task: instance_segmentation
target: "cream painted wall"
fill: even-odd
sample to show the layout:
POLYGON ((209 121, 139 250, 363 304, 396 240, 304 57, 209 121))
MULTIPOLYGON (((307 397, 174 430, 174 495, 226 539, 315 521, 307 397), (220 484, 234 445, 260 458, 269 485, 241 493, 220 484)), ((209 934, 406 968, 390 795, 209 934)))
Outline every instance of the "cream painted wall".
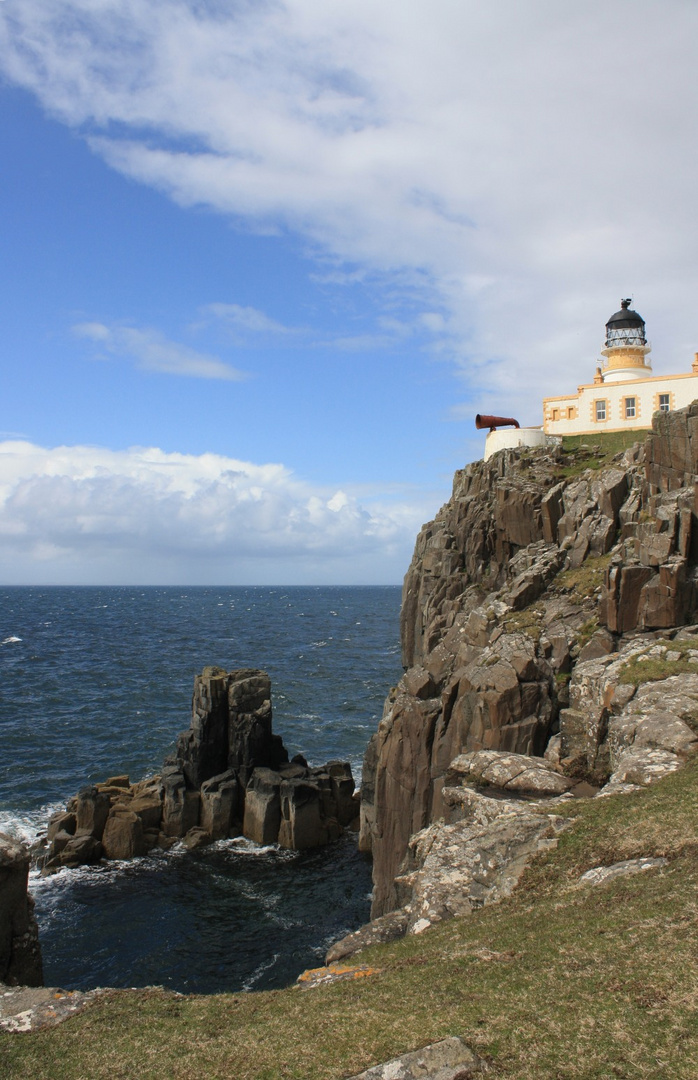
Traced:
POLYGON ((580 386, 577 393, 561 397, 546 398, 543 402, 544 432, 551 435, 591 434, 597 432, 651 428, 653 413, 659 409, 659 394, 669 394, 669 406, 671 410, 687 406, 698 397, 698 374, 659 376, 643 379, 633 379, 618 383, 605 382, 580 386), (596 420, 596 402, 606 402, 606 420, 596 420), (626 417, 626 399, 635 399, 635 416, 626 417))

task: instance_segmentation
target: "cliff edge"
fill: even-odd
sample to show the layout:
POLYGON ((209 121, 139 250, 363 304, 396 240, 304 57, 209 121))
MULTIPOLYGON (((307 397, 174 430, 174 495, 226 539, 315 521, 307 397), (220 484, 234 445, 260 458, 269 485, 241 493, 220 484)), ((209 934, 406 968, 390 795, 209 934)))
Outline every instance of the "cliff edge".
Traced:
MULTIPOLYGON (((611 780, 616 785, 649 782, 650 754, 668 755, 652 774, 657 776, 695 748, 693 687, 668 686, 675 708, 663 721, 657 719, 658 702, 648 704, 658 736, 641 735, 631 701, 641 680, 626 682, 628 667, 653 658, 665 666, 656 677, 698 677, 698 653, 688 635, 675 650, 668 643, 697 618, 698 532, 696 493, 698 466, 698 402, 685 410, 657 414, 647 441, 616 455, 600 446, 505 451, 456 472, 451 499, 420 532, 403 590, 401 629, 404 676, 388 696, 380 726, 368 745, 364 763, 360 845, 374 856, 373 920, 401 907, 415 848, 409 839, 439 821, 455 822, 452 767, 461 754, 460 777, 474 772, 479 783, 497 787, 493 757, 476 758, 485 751, 511 754, 508 784, 524 771, 517 754, 545 762, 545 771, 587 786, 578 793, 594 794, 611 780), (642 764, 619 773, 621 757, 644 746, 642 764)), ((518 794, 527 794, 525 783, 519 783, 518 794)))

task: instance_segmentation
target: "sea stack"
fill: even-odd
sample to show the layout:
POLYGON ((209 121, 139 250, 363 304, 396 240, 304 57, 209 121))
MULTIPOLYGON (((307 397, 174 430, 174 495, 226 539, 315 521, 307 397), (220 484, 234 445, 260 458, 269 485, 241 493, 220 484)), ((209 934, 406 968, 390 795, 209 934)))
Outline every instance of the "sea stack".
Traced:
POLYGON ((48 849, 39 862, 45 873, 102 859, 126 859, 143 855, 154 848, 167 848, 181 839, 190 850, 219 839, 242 835, 261 844, 275 843, 295 851, 320 846, 335 840, 359 817, 350 763, 335 761, 311 768, 300 754, 291 761, 281 738, 272 731, 271 684, 267 673, 253 668, 228 671, 211 665, 195 678, 191 726, 178 737, 175 753, 164 764, 161 773, 131 785, 128 775, 115 776, 82 790, 68 802, 66 810, 54 816, 48 826, 48 849))

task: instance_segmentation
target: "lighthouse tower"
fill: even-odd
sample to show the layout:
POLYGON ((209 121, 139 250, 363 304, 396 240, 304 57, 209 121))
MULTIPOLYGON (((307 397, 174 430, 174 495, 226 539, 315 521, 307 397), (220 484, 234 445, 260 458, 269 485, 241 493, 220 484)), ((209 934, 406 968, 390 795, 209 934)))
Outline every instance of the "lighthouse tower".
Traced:
POLYGON ((600 351, 607 360, 600 372, 603 383, 615 383, 652 377, 652 369, 647 357, 652 348, 647 343, 645 331, 645 322, 637 312, 629 308, 630 299, 623 299, 621 303, 621 309, 612 315, 606 324, 606 337, 605 348, 600 351))

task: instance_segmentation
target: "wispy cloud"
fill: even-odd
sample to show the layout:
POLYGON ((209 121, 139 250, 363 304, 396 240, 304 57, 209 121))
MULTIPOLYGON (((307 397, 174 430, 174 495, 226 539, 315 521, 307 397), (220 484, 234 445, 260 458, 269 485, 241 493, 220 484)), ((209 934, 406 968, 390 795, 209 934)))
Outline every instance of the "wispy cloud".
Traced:
POLYGON ((110 327, 98 322, 85 322, 74 325, 72 329, 76 336, 91 341, 110 354, 131 359, 143 370, 163 374, 215 380, 240 381, 247 377, 244 373, 226 364, 217 358, 194 350, 187 346, 169 340, 157 330, 152 328, 137 328, 120 326, 110 327))
MULTIPOLYGON (((388 280, 448 316, 442 344, 458 373, 506 399, 539 401, 542 393, 563 392, 585 372, 572 366, 598 351, 604 321, 621 295, 632 293, 649 324, 654 310, 668 313, 661 326, 668 366, 682 362, 676 351, 695 338, 698 224, 694 211, 695 153, 690 133, 698 126, 694 49, 698 28, 698 5, 681 0, 570 4, 433 0, 427 13, 423 0, 323 4, 308 0, 226 5, 174 0, 36 0, 0 5, 0 64, 8 79, 34 92, 52 113, 80 129, 113 168, 167 193, 183 206, 206 205, 262 230, 294 230, 320 257, 319 275, 329 282, 388 280)), ((229 316, 249 332, 280 332, 240 309, 229 316)))
POLYGON ((233 303, 210 303, 201 309, 203 314, 213 316, 236 328, 258 334, 288 335, 300 332, 300 330, 285 326, 258 309, 233 303))

